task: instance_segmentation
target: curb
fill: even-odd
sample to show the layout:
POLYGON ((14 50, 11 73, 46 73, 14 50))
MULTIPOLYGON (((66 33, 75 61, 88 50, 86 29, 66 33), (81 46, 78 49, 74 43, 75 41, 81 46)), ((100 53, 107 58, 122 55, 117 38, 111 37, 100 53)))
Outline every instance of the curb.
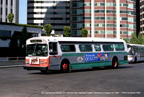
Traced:
POLYGON ((0 69, 5 68, 9 68, 20 67, 24 67, 26 65, 12 65, 8 66, 0 66, 0 69))

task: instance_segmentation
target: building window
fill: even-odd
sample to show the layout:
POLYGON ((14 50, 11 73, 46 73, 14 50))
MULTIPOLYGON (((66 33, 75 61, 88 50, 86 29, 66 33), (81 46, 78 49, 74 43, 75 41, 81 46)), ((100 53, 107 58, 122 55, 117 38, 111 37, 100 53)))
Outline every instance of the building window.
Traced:
POLYGON ((105 31, 95 31, 95 34, 105 34, 105 31))
POLYGON ((102 10, 95 10, 95 13, 104 13, 106 11, 102 10))
POLYGON ((11 0, 11 6, 13 6, 13 0, 11 0))
POLYGON ((7 17, 8 10, 6 7, 6 15, 7 17))
POLYGON ((105 20, 105 17, 95 17, 95 20, 105 20))
POLYGON ((6 5, 8 5, 8 0, 6 0, 6 5))
POLYGON ((107 10, 107 13, 116 13, 116 11, 114 10, 107 10))
POLYGON ((107 27, 116 27, 116 24, 107 24, 107 27))
POLYGON ((95 24, 95 27, 105 27, 105 24, 102 24, 98 23, 100 24, 95 24))
POLYGON ((84 6, 91 6, 91 3, 86 2, 85 1, 84 6))
POLYGON ((107 31, 107 34, 116 34, 116 31, 107 31))
POLYGON ((95 3, 95 6, 105 6, 105 4, 103 3, 95 3))
POLYGON ((2 15, 2 8, 0 9, 1 11, 0 15, 2 15))
POLYGON ((84 12, 86 13, 90 13, 92 11, 89 9, 85 9, 84 12))
POLYGON ((91 24, 87 23, 85 23, 84 26, 87 27, 91 27, 91 24))
POLYGON ((107 20, 116 20, 116 17, 107 17, 107 20))
POLYGON ((0 38, 7 37, 11 37, 11 31, 1 30, 0 31, 0 38))
POLYGON ((107 3, 107 6, 112 7, 112 6, 116 6, 116 4, 114 3, 107 3))
POLYGON ((84 19, 89 20, 92 18, 90 17, 84 17, 84 19))

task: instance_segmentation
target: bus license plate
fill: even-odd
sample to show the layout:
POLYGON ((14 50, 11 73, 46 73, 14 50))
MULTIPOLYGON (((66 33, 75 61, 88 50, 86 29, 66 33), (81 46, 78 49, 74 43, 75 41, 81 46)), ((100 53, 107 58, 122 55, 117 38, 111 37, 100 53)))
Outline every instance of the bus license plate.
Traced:
POLYGON ((31 60, 31 64, 39 64, 39 58, 32 58, 31 60))

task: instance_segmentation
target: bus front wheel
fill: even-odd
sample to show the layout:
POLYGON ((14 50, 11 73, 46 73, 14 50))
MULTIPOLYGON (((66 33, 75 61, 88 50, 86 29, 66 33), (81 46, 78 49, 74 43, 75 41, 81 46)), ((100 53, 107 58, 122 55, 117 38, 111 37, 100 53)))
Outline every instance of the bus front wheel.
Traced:
POLYGON ((114 58, 112 62, 112 68, 118 68, 118 59, 116 58, 114 58))

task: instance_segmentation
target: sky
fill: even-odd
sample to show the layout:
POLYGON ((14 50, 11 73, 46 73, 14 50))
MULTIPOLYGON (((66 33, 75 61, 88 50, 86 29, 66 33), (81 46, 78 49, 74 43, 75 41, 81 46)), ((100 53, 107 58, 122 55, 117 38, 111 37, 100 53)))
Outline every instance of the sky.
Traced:
POLYGON ((27 24, 27 0, 19 0, 19 4, 20 2, 19 7, 19 23, 22 24, 27 24))

